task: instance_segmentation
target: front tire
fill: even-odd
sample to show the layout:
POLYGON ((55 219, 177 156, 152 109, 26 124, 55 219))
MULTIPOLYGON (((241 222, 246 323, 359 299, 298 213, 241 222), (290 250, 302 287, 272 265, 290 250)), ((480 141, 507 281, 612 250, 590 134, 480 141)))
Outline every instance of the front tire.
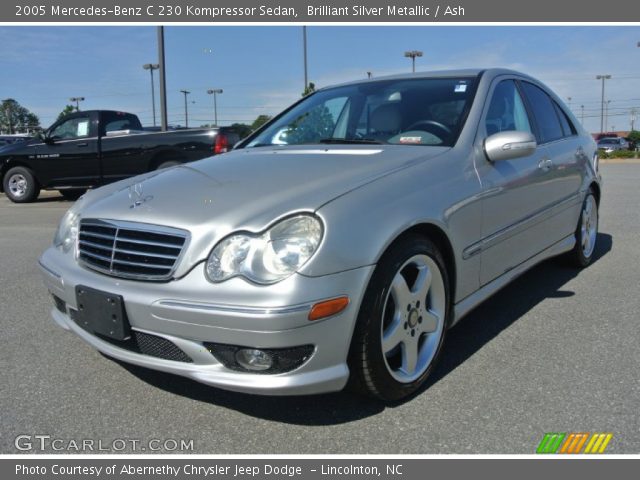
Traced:
POLYGON ((443 344, 450 316, 450 297, 448 275, 442 255, 431 241, 421 236, 412 234, 398 241, 383 257, 376 268, 366 291, 358 317, 349 357, 352 386, 361 393, 388 402, 403 400, 418 390, 426 381, 437 361, 443 344))
POLYGON ((581 213, 575 233, 576 243, 573 249, 567 255, 567 259, 572 266, 579 268, 585 268, 591 263, 595 252, 597 238, 599 217, 598 212, 598 204, 591 189, 583 202, 581 213))
POLYGON ((14 167, 7 171, 3 179, 3 184, 4 192, 11 201, 15 203, 27 203, 32 202, 38 197, 40 190, 39 186, 32 172, 28 169, 24 167, 14 167))

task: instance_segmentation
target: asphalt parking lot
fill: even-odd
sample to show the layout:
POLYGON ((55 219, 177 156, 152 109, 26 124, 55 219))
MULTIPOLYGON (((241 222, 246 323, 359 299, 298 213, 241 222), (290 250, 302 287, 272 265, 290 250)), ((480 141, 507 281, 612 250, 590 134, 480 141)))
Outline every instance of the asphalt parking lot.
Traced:
POLYGON ((607 453, 640 453, 640 360, 639 295, 640 164, 603 164, 604 190, 596 262, 581 273, 552 261, 543 263, 489 300, 449 332, 444 356, 428 388, 412 400, 391 408, 346 393, 309 397, 259 397, 221 391, 184 379, 118 363, 99 354, 77 337, 55 326, 48 316, 52 302, 40 280, 36 258, 50 243, 58 221, 70 204, 56 194, 44 194, 36 204, 14 205, 0 195, 0 386, 0 453, 18 453, 13 443, 17 435, 47 435, 66 440, 96 439, 108 444, 114 439, 192 439, 195 454, 326 454, 533 453, 545 432, 613 432, 607 453))

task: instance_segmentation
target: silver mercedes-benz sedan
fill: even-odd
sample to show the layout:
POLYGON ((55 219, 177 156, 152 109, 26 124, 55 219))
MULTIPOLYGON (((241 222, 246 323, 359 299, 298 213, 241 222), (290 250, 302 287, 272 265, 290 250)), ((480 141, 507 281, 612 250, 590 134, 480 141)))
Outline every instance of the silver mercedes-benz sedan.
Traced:
POLYGON ((434 369, 448 329, 488 296, 540 261, 561 254, 578 268, 588 266, 595 252, 601 191, 596 144, 559 97, 538 81, 515 71, 491 69, 435 72, 374 79, 325 88, 300 100, 224 155, 147 174, 89 191, 63 216, 52 245, 39 259, 43 277, 54 300, 53 319, 105 354, 122 361, 183 376, 224 389, 263 394, 310 394, 341 390, 347 385, 385 401, 398 401, 417 391, 434 369))

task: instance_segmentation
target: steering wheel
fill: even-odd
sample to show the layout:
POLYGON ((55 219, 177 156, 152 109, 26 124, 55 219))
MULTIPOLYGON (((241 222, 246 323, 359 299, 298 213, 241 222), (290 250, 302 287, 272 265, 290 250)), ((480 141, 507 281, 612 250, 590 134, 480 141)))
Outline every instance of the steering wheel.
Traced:
POLYGON ((439 122, 432 120, 419 120, 408 127, 404 131, 416 130, 420 130, 435 134, 437 136, 443 139, 452 135, 453 133, 450 128, 443 124, 439 122), (444 136, 437 134, 444 132, 444 136))

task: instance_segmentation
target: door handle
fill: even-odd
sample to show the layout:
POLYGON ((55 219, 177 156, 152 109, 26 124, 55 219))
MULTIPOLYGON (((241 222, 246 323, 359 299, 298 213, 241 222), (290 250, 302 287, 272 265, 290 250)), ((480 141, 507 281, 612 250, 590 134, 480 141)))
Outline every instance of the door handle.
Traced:
POLYGON ((83 147, 87 147, 88 146, 88 142, 84 142, 82 143, 78 143, 77 146, 79 148, 83 147))
POLYGON ((538 165, 538 168, 544 170, 544 171, 548 171, 553 165, 552 159, 546 158, 540 161, 538 165))
POLYGON ((582 158, 585 154, 585 152, 582 146, 579 146, 576 151, 575 156, 579 158, 582 158))

